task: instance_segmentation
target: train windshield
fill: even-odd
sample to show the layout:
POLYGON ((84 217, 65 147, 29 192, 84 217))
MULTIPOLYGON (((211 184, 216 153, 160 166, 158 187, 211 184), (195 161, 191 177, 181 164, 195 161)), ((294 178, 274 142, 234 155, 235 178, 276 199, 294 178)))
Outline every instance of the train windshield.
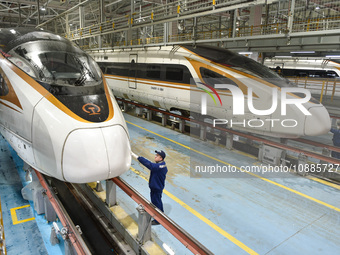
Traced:
POLYGON ((62 41, 36 41, 32 42, 28 42, 16 47, 9 52, 8 53, 10 61, 25 72, 39 81, 52 85, 65 86, 71 87, 76 86, 91 86, 100 84, 102 80, 100 68, 98 66, 92 58, 73 45, 62 41))
POLYGON ((238 54, 228 50, 221 48, 209 46, 199 46, 195 47, 189 46, 182 46, 189 50, 207 59, 225 66, 228 68, 236 70, 262 79, 272 83, 280 87, 289 87, 294 86, 293 84, 265 66, 247 57, 238 54))

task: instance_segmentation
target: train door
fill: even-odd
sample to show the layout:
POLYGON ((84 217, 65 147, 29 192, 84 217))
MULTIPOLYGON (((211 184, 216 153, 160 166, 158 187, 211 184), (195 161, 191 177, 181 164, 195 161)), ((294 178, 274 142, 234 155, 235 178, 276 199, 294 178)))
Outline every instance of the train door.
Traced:
POLYGON ((138 55, 136 54, 130 54, 129 57, 130 66, 129 71, 129 76, 128 80, 129 88, 134 89, 138 88, 137 87, 136 77, 137 73, 137 63, 138 55))

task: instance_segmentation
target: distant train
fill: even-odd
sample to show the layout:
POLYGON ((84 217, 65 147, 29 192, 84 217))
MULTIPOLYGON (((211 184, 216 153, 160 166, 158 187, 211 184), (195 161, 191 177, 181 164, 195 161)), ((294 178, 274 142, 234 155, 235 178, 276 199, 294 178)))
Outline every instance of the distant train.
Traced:
POLYGON ((340 78, 340 59, 315 58, 266 58, 263 64, 270 68, 278 72, 285 77, 300 77, 323 78, 340 78))
MULTIPOLYGON (((307 135, 313 136, 328 132, 331 126, 329 115, 324 106, 312 99, 302 104, 311 115, 306 116, 301 110, 300 106, 292 104, 283 105, 283 99, 278 94, 294 86, 268 68, 250 59, 222 48, 200 45, 202 46, 175 46, 153 47, 134 49, 96 51, 90 52, 103 71, 110 87, 116 96, 161 108, 169 110, 178 110, 185 114, 196 116, 202 114, 216 119, 231 128, 269 136, 284 137, 295 137, 307 135), (267 111, 267 114, 258 114, 256 110, 267 111), (212 99, 204 99, 208 92, 212 99), (251 108, 248 99, 252 102, 251 108), (228 84, 227 88, 222 84, 228 84), (205 110, 201 107, 205 104, 205 110)), ((301 99, 307 95, 300 93, 288 93, 284 94, 288 100, 301 99)))
POLYGON ((0 132, 23 160, 35 169, 42 173, 67 182, 82 183, 102 180, 118 176, 129 169, 131 161, 129 137, 126 125, 121 112, 98 66, 92 58, 67 40, 57 35, 41 30, 22 28, 0 29, 0 132))

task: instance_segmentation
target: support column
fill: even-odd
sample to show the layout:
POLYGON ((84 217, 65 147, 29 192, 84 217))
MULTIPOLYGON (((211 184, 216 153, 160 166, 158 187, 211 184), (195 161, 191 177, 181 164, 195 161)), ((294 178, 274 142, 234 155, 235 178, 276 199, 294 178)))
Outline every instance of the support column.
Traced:
MULTIPOLYGON (((82 32, 84 31, 82 31, 85 26, 85 19, 84 10, 84 6, 80 6, 79 9, 79 16, 80 32, 79 32, 81 36, 79 37, 82 37, 82 32)), ((80 39, 79 41, 80 45, 78 46, 83 46, 83 40, 80 39)), ((81 0, 80 1, 81 3, 81 0)))
POLYGON ((114 205, 116 205, 117 201, 116 196, 116 184, 111 180, 106 180, 106 204, 110 207, 114 205))
POLYGON ((138 212, 138 235, 137 240, 138 240, 140 244, 144 244, 146 242, 151 240, 151 216, 147 213, 142 205, 140 205, 136 208, 138 212))
POLYGON ((206 126, 204 125, 200 125, 200 139, 204 141, 206 140, 206 126))
POLYGON ((256 31, 257 35, 260 30, 261 21, 262 17, 262 5, 255 5, 257 6, 252 6, 250 9, 249 24, 252 29, 252 35, 256 34, 255 33, 256 31))
POLYGON ((123 105, 123 110, 124 112, 128 112, 129 106, 128 108, 128 103, 124 102, 123 105))
POLYGON ((193 29, 192 40, 196 41, 197 39, 197 17, 194 17, 193 20, 193 29))
POLYGON ((147 110, 146 114, 147 116, 147 120, 150 121, 152 120, 152 112, 153 114, 152 110, 147 110))
POLYGON ((69 14, 67 14, 65 15, 66 23, 66 30, 67 38, 69 38, 70 40, 71 34, 70 32, 71 28, 70 30, 69 19, 69 14))
POLYGON ((164 30, 163 37, 164 45, 168 45, 167 44, 169 40, 169 23, 167 22, 168 23, 164 23, 164 30))
POLYGON ((289 11, 288 17, 287 30, 287 31, 289 35, 292 31, 293 27, 294 16, 295 4, 295 0, 291 0, 289 11))
POLYGON ((36 25, 40 25, 40 5, 39 0, 37 0, 37 8, 38 18, 37 22, 38 24, 36 25))
POLYGON ((232 16, 234 16, 233 20, 232 29, 232 38, 235 38, 236 36, 236 24, 238 13, 238 9, 235 9, 234 11, 234 15, 232 16))
POLYGON ((165 126, 167 125, 168 115, 162 113, 162 126, 166 127, 165 126))
POLYGON ((307 169, 306 171, 305 166, 307 163, 307 156, 301 153, 300 153, 298 157, 297 173, 300 175, 304 176, 307 175, 307 169))
POLYGON ((18 2, 18 6, 19 16, 19 25, 20 27, 22 22, 21 19, 21 4, 22 3, 18 2))
POLYGON ((179 123, 179 129, 181 133, 184 133, 185 131, 185 120, 181 119, 179 123))
MULTIPOLYGON (((104 7, 105 9, 104 0, 99 0, 99 7, 100 23, 101 23, 105 22, 104 7)), ((102 48, 103 44, 102 39, 102 35, 99 35, 98 38, 98 47, 101 48, 102 48)))
POLYGON ((226 133, 226 147, 228 150, 232 150, 233 148, 233 134, 229 133, 226 133))

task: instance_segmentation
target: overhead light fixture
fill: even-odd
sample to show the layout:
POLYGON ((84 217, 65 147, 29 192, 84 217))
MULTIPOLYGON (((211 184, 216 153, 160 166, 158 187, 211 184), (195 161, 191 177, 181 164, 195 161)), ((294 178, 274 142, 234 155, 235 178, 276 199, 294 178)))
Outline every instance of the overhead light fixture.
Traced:
POLYGON ((340 55, 326 55, 326 58, 340 58, 340 55))
POLYGON ((302 54, 315 53, 315 51, 293 51, 291 52, 290 53, 302 54))
POLYGON ((316 6, 315 10, 319 10, 321 8, 318 6, 316 6))
POLYGON ((45 11, 47 9, 45 7, 41 7, 40 9, 41 11, 45 11))
POLYGON ((238 52, 238 54, 245 55, 249 55, 254 53, 252 52, 238 52))
POLYGON ((277 58, 292 58, 292 56, 274 56, 277 58))

